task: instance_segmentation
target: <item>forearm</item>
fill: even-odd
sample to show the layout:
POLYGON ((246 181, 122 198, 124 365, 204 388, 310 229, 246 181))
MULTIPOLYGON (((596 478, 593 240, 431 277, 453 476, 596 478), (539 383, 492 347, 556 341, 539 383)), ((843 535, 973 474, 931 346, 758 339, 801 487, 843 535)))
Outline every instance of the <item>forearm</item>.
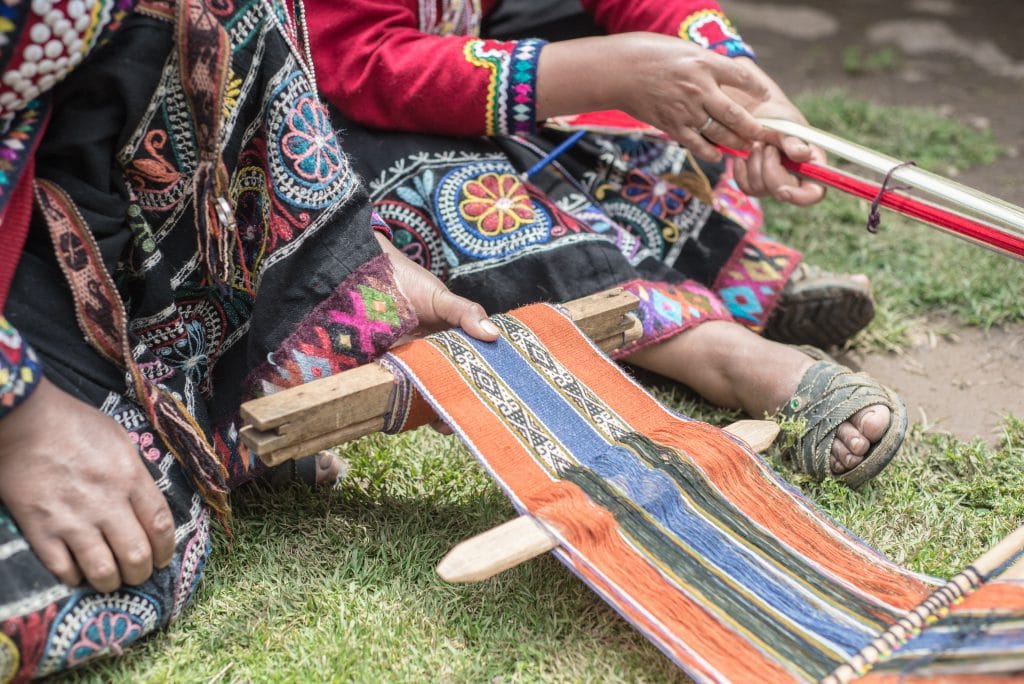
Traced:
POLYGON ((538 61, 536 91, 537 119, 542 120, 555 116, 574 114, 598 110, 619 109, 632 113, 627 90, 623 85, 626 80, 625 72, 643 60, 642 46, 628 34, 614 36, 597 36, 550 43, 543 48, 538 61))

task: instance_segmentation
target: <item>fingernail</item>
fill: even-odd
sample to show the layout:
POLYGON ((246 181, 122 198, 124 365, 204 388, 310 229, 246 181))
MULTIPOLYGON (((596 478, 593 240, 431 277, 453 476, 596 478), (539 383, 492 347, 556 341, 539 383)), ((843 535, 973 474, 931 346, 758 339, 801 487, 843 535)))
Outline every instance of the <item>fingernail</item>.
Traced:
POLYGON ((496 336, 500 334, 498 327, 489 319, 482 319, 480 322, 480 326, 483 331, 490 335, 494 335, 496 336))
POLYGON ((805 152, 809 151, 810 148, 805 144, 801 142, 796 145, 796 150, 799 152, 805 152))

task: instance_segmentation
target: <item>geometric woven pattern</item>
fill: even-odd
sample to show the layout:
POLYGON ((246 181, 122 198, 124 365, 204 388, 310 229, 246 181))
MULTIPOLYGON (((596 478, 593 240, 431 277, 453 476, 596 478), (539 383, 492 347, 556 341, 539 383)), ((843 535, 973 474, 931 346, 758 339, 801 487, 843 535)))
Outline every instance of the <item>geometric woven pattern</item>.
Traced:
MULTIPOLYGON (((598 351, 565 317, 548 305, 533 305, 494 319, 503 333, 497 343, 481 343, 455 329, 398 348, 392 356, 436 411, 464 441, 521 512, 535 517, 561 542, 554 555, 697 681, 815 681, 833 671, 929 594, 931 582, 892 563, 839 526, 778 477, 762 459, 718 428, 677 415, 659 404, 598 351)), ((1005 611, 998 631, 947 626, 908 645, 907 657, 892 657, 869 678, 881 682, 891 673, 912 674, 921 652, 932 653, 931 666, 942 661, 942 653, 975 643, 992 659, 994 647, 1008 659, 1023 652, 1024 590, 1016 588, 1016 610, 1005 611)), ((979 599, 989 627, 1000 621, 985 609, 984 592, 1000 589, 993 583, 951 613, 950 621, 979 599)), ((1008 601, 1006 589, 995 598, 1008 601)))

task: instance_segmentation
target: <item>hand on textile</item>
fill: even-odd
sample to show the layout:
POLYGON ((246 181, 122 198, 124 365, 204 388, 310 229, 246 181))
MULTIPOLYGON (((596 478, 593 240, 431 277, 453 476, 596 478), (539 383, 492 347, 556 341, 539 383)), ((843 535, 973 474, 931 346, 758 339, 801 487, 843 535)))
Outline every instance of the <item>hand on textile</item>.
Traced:
POLYGON ((666 132, 701 159, 718 161, 722 154, 712 143, 717 143, 736 149, 748 149, 754 141, 763 139, 765 132, 750 111, 750 104, 769 101, 771 81, 752 62, 728 58, 685 40, 651 33, 625 33, 552 43, 542 50, 538 68, 538 118, 597 110, 619 109, 666 132))
MULTIPOLYGON (((782 164, 780 150, 791 159, 800 162, 811 161, 822 164, 827 160, 823 151, 797 138, 766 130, 763 143, 756 143, 752 146, 748 160, 738 160, 735 169, 736 179, 742 189, 749 194, 757 196, 771 196, 778 200, 801 206, 811 205, 821 200, 825 194, 824 187, 816 183, 803 179, 787 170, 782 164)), ((767 77, 751 59, 739 57, 733 61, 741 62, 762 74, 763 78, 769 85, 769 97, 764 101, 750 100, 742 91, 726 88, 736 100, 741 102, 754 116, 789 120, 806 125, 807 121, 799 110, 788 98, 777 84, 767 77)))
POLYGON ((488 318, 486 312, 481 305, 454 294, 434 275, 408 258, 380 233, 374 233, 384 252, 389 256, 396 281, 417 315, 420 325, 416 332, 423 334, 459 325, 474 338, 484 341, 495 341, 499 334, 497 327, 488 318))
POLYGON ((165 499, 150 476, 126 432, 110 417, 62 391, 44 379, 30 397, 0 421, 0 497, 41 562, 65 584, 75 586, 84 579, 98 591, 109 592, 124 584, 141 584, 151 575, 154 567, 163 567, 171 561, 175 543, 173 519, 165 499))

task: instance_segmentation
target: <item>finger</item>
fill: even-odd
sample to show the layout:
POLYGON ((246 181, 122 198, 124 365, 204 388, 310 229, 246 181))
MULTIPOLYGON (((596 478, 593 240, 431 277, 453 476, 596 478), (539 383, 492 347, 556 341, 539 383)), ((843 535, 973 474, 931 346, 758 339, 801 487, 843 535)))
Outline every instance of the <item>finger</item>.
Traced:
POLYGON ((28 539, 26 534, 26 538, 35 554, 46 568, 65 584, 72 587, 81 584, 82 576, 66 545, 60 539, 52 538, 38 542, 28 539))
POLYGON ((453 326, 460 326, 468 333, 475 338, 484 341, 495 341, 499 335, 499 331, 493 322, 488 319, 486 312, 481 305, 454 294, 446 289, 435 289, 432 296, 432 306, 435 316, 453 326))
POLYGON ((86 532, 81 533, 66 541, 79 568, 87 581, 93 588, 102 593, 107 593, 115 590, 122 584, 118 565, 108 544, 98 529, 91 528, 86 532))
POLYGON ((698 131, 703 137, 716 144, 737 150, 745 150, 749 149, 754 141, 740 137, 724 125, 712 119, 707 125, 701 127, 698 131))
POLYGON ((705 135, 715 141, 724 144, 740 149, 747 149, 751 143, 764 137, 764 128, 753 115, 720 90, 710 94, 705 100, 704 108, 717 125, 709 126, 708 129, 716 128, 718 132, 732 136, 738 141, 743 141, 741 147, 736 147, 736 143, 730 144, 724 140, 720 140, 704 131, 705 135))
POLYGON ((737 157, 734 163, 734 177, 738 185, 743 192, 747 194, 755 194, 750 190, 748 175, 748 163, 746 159, 737 157))
POLYGON ((770 91, 766 77, 748 65, 736 60, 712 53, 708 57, 708 63, 711 68, 711 72, 717 83, 734 87, 740 90, 758 102, 764 102, 770 98, 770 91))
POLYGON ((117 563, 123 584, 134 585, 143 584, 153 572, 153 555, 148 537, 135 514, 127 513, 104 525, 102 530, 117 563))
POLYGON ((151 550, 153 567, 162 568, 171 562, 175 547, 175 528, 172 514, 164 496, 152 481, 148 480, 147 485, 143 485, 132 495, 131 502, 135 515, 143 530, 151 550))
POLYGON ((747 191, 751 194, 757 196, 763 196, 768 194, 764 181, 762 170, 764 158, 764 145, 760 143, 753 145, 746 161, 746 175, 747 191))
POLYGON ((709 141, 690 127, 684 126, 670 133, 676 141, 699 159, 711 162, 719 162, 722 158, 722 152, 709 141))
POLYGON ((783 136, 780 142, 780 147, 785 155, 794 161, 801 162, 810 161, 813 155, 813 151, 812 147, 799 138, 792 136, 783 136))
POLYGON ((772 145, 765 145, 764 150, 761 171, 761 178, 767 190, 772 196, 781 201, 789 201, 799 184, 799 179, 788 171, 783 165, 781 154, 778 148, 772 145))

